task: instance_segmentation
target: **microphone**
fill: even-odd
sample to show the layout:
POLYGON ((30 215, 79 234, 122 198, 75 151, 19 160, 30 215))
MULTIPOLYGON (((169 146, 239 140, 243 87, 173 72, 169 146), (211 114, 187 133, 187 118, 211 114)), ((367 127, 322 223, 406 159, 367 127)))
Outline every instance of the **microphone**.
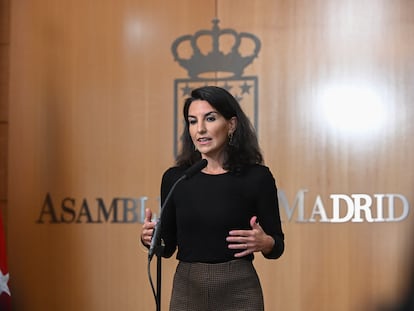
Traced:
POLYGON ((202 160, 196 163, 189 168, 185 171, 183 176, 185 176, 184 179, 188 179, 190 178, 198 172, 200 171, 207 166, 208 162, 206 159, 202 159, 202 160))
POLYGON ((206 159, 202 159, 202 160, 194 164, 184 172, 184 174, 174 183, 166 197, 166 198, 162 206, 161 205, 160 215, 155 226, 148 254, 148 260, 151 261, 153 257, 155 252, 155 248, 160 245, 161 239, 161 218, 164 208, 168 202, 175 188, 182 180, 189 179, 195 175, 196 173, 200 171, 207 166, 208 162, 206 159))

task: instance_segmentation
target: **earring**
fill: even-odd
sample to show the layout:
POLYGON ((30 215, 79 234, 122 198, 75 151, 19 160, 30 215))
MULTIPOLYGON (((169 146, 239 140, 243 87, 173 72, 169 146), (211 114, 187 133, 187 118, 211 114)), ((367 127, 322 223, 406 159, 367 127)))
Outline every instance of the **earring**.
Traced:
POLYGON ((231 146, 233 146, 233 133, 232 132, 228 134, 228 140, 229 138, 228 144, 231 146))

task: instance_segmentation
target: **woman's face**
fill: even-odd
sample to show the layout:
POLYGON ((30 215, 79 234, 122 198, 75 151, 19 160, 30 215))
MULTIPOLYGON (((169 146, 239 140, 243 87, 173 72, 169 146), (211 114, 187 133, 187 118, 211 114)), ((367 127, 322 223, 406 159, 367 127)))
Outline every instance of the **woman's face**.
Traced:
POLYGON ((189 132, 193 142, 198 151, 201 153, 203 157, 215 158, 217 160, 223 160, 223 151, 228 141, 228 137, 230 133, 233 133, 236 127, 236 118, 234 117, 227 121, 219 112, 206 101, 202 100, 195 100, 190 104, 188 114, 189 132))

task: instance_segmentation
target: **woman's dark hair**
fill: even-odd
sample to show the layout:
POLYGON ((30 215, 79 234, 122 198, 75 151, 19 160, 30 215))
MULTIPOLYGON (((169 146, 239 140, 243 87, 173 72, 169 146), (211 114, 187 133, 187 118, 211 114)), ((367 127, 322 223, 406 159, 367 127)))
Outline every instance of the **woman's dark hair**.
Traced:
POLYGON ((179 166, 190 166, 201 159, 201 154, 196 150, 191 138, 189 131, 189 123, 188 116, 189 108, 192 102, 198 100, 202 100, 206 101, 220 113, 225 119, 229 120, 233 117, 237 117, 237 125, 232 138, 227 145, 225 152, 226 156, 223 168, 232 172, 238 171, 244 166, 252 164, 263 164, 263 157, 261 153, 255 131, 251 123, 235 98, 229 92, 222 88, 214 86, 205 86, 193 90, 190 97, 186 99, 184 104, 183 113, 185 124, 181 139, 182 145, 180 154, 177 156, 176 163, 179 166))

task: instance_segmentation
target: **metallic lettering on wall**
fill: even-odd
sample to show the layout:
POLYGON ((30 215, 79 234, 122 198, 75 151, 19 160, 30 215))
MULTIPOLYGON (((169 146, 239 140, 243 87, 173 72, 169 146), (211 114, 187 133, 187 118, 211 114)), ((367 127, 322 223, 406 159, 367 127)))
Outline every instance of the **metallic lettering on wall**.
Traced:
MULTIPOLYGON (((406 220, 410 213, 410 205, 408 200, 404 195, 392 193, 372 194, 330 194, 329 199, 323 198, 319 195, 310 196, 307 189, 299 189, 293 201, 289 202, 283 190, 279 189, 278 192, 281 218, 283 222, 308 223, 363 223, 400 222, 406 220)), ((102 198, 77 198, 71 197, 57 198, 48 193, 45 197, 36 222, 40 224, 81 224, 122 223, 126 224, 143 223, 145 216, 145 211, 148 201, 159 203, 159 198, 150 198, 146 196, 136 197, 121 197, 113 198, 109 201, 102 198)))
POLYGON ((295 221, 301 223, 313 223, 317 222, 330 223, 339 223, 354 222, 358 223, 365 222, 397 222, 402 221, 408 218, 410 210, 410 205, 408 200, 404 195, 395 193, 375 194, 371 195, 362 193, 354 194, 329 194, 329 204, 323 203, 327 201, 317 194, 313 201, 313 206, 311 206, 313 197, 306 199, 307 189, 301 189, 297 192, 293 203, 290 205, 284 191, 279 189, 278 194, 282 218, 287 222, 295 221))
POLYGON ((185 99, 189 97, 192 89, 206 85, 216 85, 224 88, 235 96, 255 127, 257 128, 258 82, 258 76, 243 76, 244 69, 254 61, 257 57, 261 47, 261 42, 255 35, 245 32, 238 33, 236 30, 228 28, 224 29, 219 28, 219 19, 213 19, 212 29, 199 30, 192 35, 184 35, 179 37, 173 42, 171 49, 174 59, 182 67, 187 70, 189 78, 178 78, 174 80, 174 155, 177 155, 180 145, 180 136, 183 129, 182 110, 185 99))

